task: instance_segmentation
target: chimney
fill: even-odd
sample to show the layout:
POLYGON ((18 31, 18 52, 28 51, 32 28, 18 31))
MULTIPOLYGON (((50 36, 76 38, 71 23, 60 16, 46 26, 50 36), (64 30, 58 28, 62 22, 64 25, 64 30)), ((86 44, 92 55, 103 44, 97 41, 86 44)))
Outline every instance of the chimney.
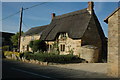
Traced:
POLYGON ((52 20, 55 16, 55 13, 52 13, 52 20))
POLYGON ((88 7, 87 10, 91 13, 92 13, 94 6, 94 2, 93 1, 89 1, 88 3, 88 7))

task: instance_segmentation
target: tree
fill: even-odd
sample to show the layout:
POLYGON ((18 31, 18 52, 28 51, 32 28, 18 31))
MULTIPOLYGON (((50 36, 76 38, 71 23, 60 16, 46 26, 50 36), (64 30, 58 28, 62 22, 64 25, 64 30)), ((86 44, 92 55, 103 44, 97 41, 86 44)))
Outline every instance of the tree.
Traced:
POLYGON ((33 46, 33 42, 35 41, 30 41, 29 45, 31 49, 33 46))
MULTIPOLYGON (((17 48, 18 47, 18 43, 19 33, 18 31, 16 34, 11 37, 11 40, 14 48, 17 48)), ((23 31, 20 33, 23 34, 23 31)))
POLYGON ((40 40, 33 40, 35 41, 30 41, 29 45, 33 51, 33 52, 42 51, 46 51, 46 43, 44 41, 40 40))

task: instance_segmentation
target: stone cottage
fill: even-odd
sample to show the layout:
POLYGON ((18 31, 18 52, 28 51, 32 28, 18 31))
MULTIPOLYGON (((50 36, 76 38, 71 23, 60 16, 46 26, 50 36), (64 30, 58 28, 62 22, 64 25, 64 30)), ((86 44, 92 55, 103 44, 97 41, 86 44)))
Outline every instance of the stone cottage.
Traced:
POLYGON ((43 31, 48 25, 46 25, 42 26, 34 27, 30 29, 21 36, 21 41, 20 48, 20 52, 28 51, 32 51, 30 47, 29 46, 30 41, 35 40, 39 40, 43 31))
POLYGON ((120 77, 120 7, 118 8, 103 21, 106 22, 108 25, 108 74, 109 76, 120 77))
POLYGON ((41 40, 45 40, 48 46, 48 50, 50 53, 54 49, 60 52, 58 53, 61 54, 71 54, 69 53, 80 56, 81 54, 81 47, 88 45, 90 45, 94 46, 98 48, 99 58, 100 61, 103 57, 105 60, 106 56, 107 52, 106 53, 107 46, 104 33, 98 20, 96 15, 94 11, 94 3, 92 2, 88 2, 88 8, 87 8, 73 12, 65 14, 58 16, 56 16, 54 12, 52 15, 52 20, 50 24, 48 26, 43 32, 40 38, 41 40), (56 48, 55 46, 56 44, 56 48))

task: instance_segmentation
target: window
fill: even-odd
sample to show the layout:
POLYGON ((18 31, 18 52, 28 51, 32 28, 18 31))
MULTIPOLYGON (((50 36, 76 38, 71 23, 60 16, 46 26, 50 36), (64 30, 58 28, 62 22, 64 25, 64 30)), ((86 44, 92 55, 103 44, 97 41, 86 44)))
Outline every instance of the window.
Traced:
POLYGON ((66 33, 61 33, 61 37, 66 37, 66 33))
POLYGON ((61 33, 60 35, 62 36, 59 38, 63 39, 66 39, 67 37, 66 38, 66 33, 61 33))
POLYGON ((63 44, 60 45, 60 50, 63 51, 65 51, 65 45, 63 44))
POLYGON ((29 51, 29 45, 27 45, 27 51, 29 51))
POLYGON ((52 45, 50 45, 50 49, 52 49, 52 45))
POLYGON ((26 46, 22 46, 23 51, 25 47, 26 46))
POLYGON ((31 40, 33 41, 34 40, 34 36, 31 36, 31 40))
POLYGON ((25 37, 22 37, 22 41, 26 40, 25 39, 25 37))
POLYGON ((51 51, 52 49, 52 45, 50 44, 48 44, 48 50, 51 51))

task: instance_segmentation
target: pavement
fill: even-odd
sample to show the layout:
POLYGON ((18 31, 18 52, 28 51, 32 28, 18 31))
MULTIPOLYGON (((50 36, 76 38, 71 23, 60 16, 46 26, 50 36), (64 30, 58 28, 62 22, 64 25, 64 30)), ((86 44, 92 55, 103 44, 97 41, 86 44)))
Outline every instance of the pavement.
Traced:
POLYGON ((86 64, 87 63, 81 64, 83 63, 79 64, 71 64, 61 65, 63 64, 55 65, 51 65, 45 66, 36 64, 32 64, 18 61, 10 60, 2 60, 2 78, 3 80, 5 79, 9 80, 7 79, 15 79, 15 80, 19 79, 23 80, 23 79, 27 80, 25 79, 34 80, 34 79, 41 80, 64 80, 62 79, 69 80, 67 79, 71 80, 75 80, 73 79, 79 80, 83 78, 108 78, 108 76, 106 76, 106 72, 107 66, 106 68, 106 63, 94 63, 88 64, 90 63, 86 64))
POLYGON ((103 74, 107 74, 107 63, 80 63, 76 64, 64 64, 52 65, 50 66, 54 66, 62 68, 70 69, 77 70, 81 70, 85 71, 98 73, 103 74))

